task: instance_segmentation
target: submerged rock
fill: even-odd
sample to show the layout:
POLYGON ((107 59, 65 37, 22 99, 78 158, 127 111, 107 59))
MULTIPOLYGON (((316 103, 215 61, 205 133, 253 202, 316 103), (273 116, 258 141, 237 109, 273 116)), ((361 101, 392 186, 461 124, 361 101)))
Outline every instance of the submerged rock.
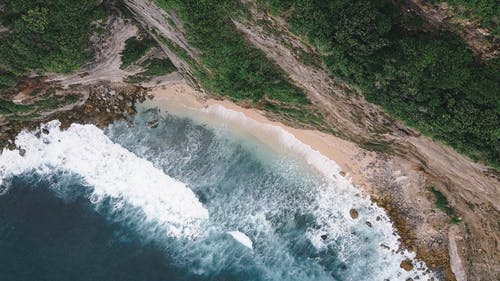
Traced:
POLYGON ((352 209, 349 211, 351 218, 356 219, 358 218, 359 214, 357 210, 353 209, 352 209))
POLYGON ((406 271, 411 271, 413 269, 413 265, 411 260, 410 259, 406 259, 401 262, 400 267, 404 269, 406 271))
POLYGON ((159 120, 151 120, 153 121, 149 121, 147 124, 147 126, 151 129, 157 128, 159 124, 159 120))

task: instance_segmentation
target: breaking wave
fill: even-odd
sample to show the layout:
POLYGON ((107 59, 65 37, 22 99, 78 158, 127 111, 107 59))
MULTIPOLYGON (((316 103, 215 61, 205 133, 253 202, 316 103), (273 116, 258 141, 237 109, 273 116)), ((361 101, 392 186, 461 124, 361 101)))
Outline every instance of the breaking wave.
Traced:
POLYGON ((339 175, 340 170, 337 164, 301 142, 282 128, 258 122, 238 112, 217 105, 202 109, 171 111, 143 108, 127 122, 116 122, 103 132, 95 126, 74 124, 66 130, 61 130, 57 121, 45 124, 36 132, 22 132, 16 139, 17 150, 4 150, 0 158, 0 184, 9 189, 9 178, 29 173, 45 177, 77 179, 81 185, 64 182, 52 183, 49 188, 63 197, 79 192, 75 188, 85 186, 91 191, 86 197, 100 214, 120 225, 128 232, 137 233, 145 241, 151 241, 165 256, 164 262, 184 272, 168 280, 281 280, 285 281, 330 280, 346 281, 381 280, 404 280, 417 277, 421 280, 429 280, 435 275, 422 263, 414 260, 414 269, 408 272, 400 268, 401 261, 408 258, 413 259, 413 254, 399 249, 398 237, 384 211, 358 192, 349 180, 339 175), (350 217, 350 209, 357 210, 358 218, 350 217))
POLYGON ((74 124, 66 130, 60 130, 60 121, 53 121, 43 125, 37 132, 22 131, 17 137, 15 143, 18 149, 12 151, 5 149, 0 157, 0 185, 5 178, 29 172, 33 172, 40 175, 49 175, 58 171, 68 172, 80 176, 83 184, 92 187, 92 192, 88 199, 96 206, 107 199, 113 200, 113 212, 118 213, 122 212, 125 207, 139 208, 148 222, 153 222, 159 226, 169 235, 177 237, 184 236, 192 237, 200 235, 200 229, 202 222, 208 218, 208 212, 201 204, 191 190, 181 182, 171 178, 155 167, 150 162, 136 156, 119 145, 114 143, 98 128, 92 125, 84 125, 74 124))

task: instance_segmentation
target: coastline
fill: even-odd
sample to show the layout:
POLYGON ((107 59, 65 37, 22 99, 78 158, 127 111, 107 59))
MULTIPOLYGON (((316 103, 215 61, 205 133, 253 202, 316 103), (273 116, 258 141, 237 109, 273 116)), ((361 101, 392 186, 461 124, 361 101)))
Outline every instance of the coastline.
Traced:
MULTIPOLYGON (((264 113, 257 110, 243 108, 227 101, 222 101, 211 99, 203 99, 203 97, 197 95, 198 92, 194 91, 188 94, 191 89, 181 82, 173 85, 169 85, 164 89, 158 88, 149 93, 149 96, 153 98, 152 102, 160 102, 163 98, 167 99, 173 99, 173 104, 178 107, 191 107, 201 109, 204 115, 207 111, 203 110, 204 109, 214 107, 223 107, 228 109, 229 115, 227 116, 236 116, 233 114, 237 113, 241 115, 245 115, 245 119, 247 118, 255 121, 246 122, 242 125, 248 130, 247 124, 258 123, 265 127, 262 131, 254 126, 249 130, 261 132, 265 135, 267 132, 278 131, 281 135, 282 131, 287 131, 284 135, 285 139, 289 137, 291 133, 293 135, 290 149, 301 148, 305 145, 302 142, 308 141, 313 148, 314 152, 313 154, 318 154, 320 150, 326 151, 331 149, 330 153, 335 153, 334 146, 341 146, 343 145, 342 140, 337 140, 334 136, 333 138, 334 142, 330 143, 328 136, 321 133, 309 130, 303 130, 291 128, 269 120, 263 116, 264 113), (268 130, 269 126, 273 129, 268 130), (302 144, 297 145, 298 141, 302 144)), ((391 241, 395 242, 390 244, 384 244, 383 248, 388 250, 391 249, 393 253, 399 254, 397 239, 397 235, 391 235, 395 232, 391 224, 385 224, 384 228, 388 230, 386 233, 385 237, 392 237, 391 241), (391 245, 397 245, 394 247, 391 245)), ((421 260, 413 260, 414 254, 411 254, 412 261, 413 265, 407 265, 423 273, 427 270, 427 266, 422 266, 421 260)), ((356 222, 360 224, 364 227, 372 227, 372 225, 364 222, 363 216, 356 222)), ((380 212, 376 215, 380 215, 383 221, 387 222, 385 214, 381 214, 382 210, 378 208, 376 209, 380 212)), ((375 217, 373 217, 368 220, 374 223, 373 227, 376 228, 381 226, 375 222, 375 217)), ((345 208, 343 208, 343 212, 348 214, 350 200, 344 200, 347 204, 347 213, 345 208)), ((349 151, 352 144, 347 143, 347 146, 342 147, 343 150, 349 151)), ((398 268, 400 260, 396 262, 392 261, 390 264, 398 268)), ((338 157, 348 155, 345 151, 334 157, 338 157)), ((345 182, 350 181, 339 176, 340 182, 345 182)), ((283 141, 282 140, 278 140, 270 139, 271 144, 274 140, 276 144, 283 141)), ((402 269, 398 269, 405 274, 413 274, 413 272, 404 273, 402 269)), ((80 149, 80 146, 76 145, 73 149, 80 149)), ((106 147, 101 147, 100 145, 96 147, 108 150, 106 147)), ((349 184, 349 189, 354 190, 351 184, 349 184)), ((307 143, 308 148, 307 151, 312 151, 307 143)), ((344 161, 355 161, 352 159, 348 159, 344 161)), ((336 170, 337 176, 340 172, 340 170, 336 170)), ((225 119, 224 115, 218 117, 225 119)), ((149 195, 155 197, 154 193, 149 195)), ((56 140, 50 143, 57 143, 56 140)), ((100 170, 105 170, 105 168, 100 168, 100 170)), ((151 101, 145 101, 146 104, 151 101)), ((102 155, 107 153, 98 153, 102 155)), ((403 269, 410 272, 411 270, 403 269)), ((172 104, 172 100, 168 101, 172 104)), ((353 215, 350 216, 354 219, 353 215)))
MULTIPOLYGON (((417 261, 424 261, 430 269, 438 272, 438 280, 464 281, 462 272, 471 266, 472 258, 468 244, 472 236, 468 231, 468 221, 464 219, 466 223, 451 224, 449 215, 436 207, 434 195, 429 190, 430 186, 442 186, 445 179, 437 177, 427 169, 427 165, 433 165, 434 161, 423 164, 408 159, 397 154, 371 151, 352 141, 312 129, 296 127, 267 112, 255 108, 245 103, 238 103, 196 90, 185 80, 181 78, 164 80, 154 87, 149 88, 148 96, 152 99, 144 103, 155 103, 175 104, 180 113, 190 107, 198 111, 220 106, 243 115, 247 118, 266 125, 276 126, 291 134, 299 141, 333 162, 341 168, 336 172, 352 184, 361 195, 369 197, 372 202, 384 209, 400 239, 400 249, 415 253, 417 261), (455 229, 452 235, 448 235, 450 226, 455 229)), ((262 129, 254 126, 256 132, 262 129)), ((453 206, 457 202, 451 199, 453 206)), ((466 214, 459 212, 460 217, 466 214)), ((270 143, 277 143, 271 139, 270 143)), ((408 152, 412 151, 410 146, 408 152)))
MULTIPOLYGON (((408 217, 404 215, 405 211, 389 199, 380 197, 377 193, 373 174, 376 170, 366 168, 374 165, 377 161, 377 153, 366 150, 353 143, 317 130, 294 128, 277 121, 272 120, 266 116, 266 112, 254 108, 241 106, 226 99, 219 99, 207 95, 194 89, 183 80, 171 80, 162 85, 150 88, 149 95, 150 99, 141 104, 147 108, 157 108, 179 117, 185 117, 205 125, 219 127, 223 121, 223 127, 240 136, 245 137, 249 136, 259 141, 277 153, 291 153, 303 160, 313 169, 317 171, 327 178, 333 179, 336 183, 368 201, 377 205, 389 219, 391 227, 389 233, 396 237, 398 242, 393 249, 397 252, 407 252, 412 258, 403 260, 399 266, 403 269, 410 272, 414 267, 429 274, 428 268, 439 276, 445 271, 450 271, 450 264, 445 264, 433 257, 434 253, 430 248, 416 242, 412 235, 407 222, 408 217)), ((357 208, 353 206, 347 211, 353 219, 357 219, 357 208)), ((372 225, 367 221, 368 227, 372 225)), ((427 230, 432 233, 432 228, 427 230)))
POLYGON ((6 146, 9 139, 13 139, 22 128, 35 128, 38 124, 55 119, 61 120, 64 129, 72 123, 90 123, 104 127, 116 120, 135 112, 135 105, 143 103, 157 103, 164 99, 172 99, 181 111, 188 107, 198 110, 212 106, 220 106, 242 114, 259 123, 279 127, 340 167, 336 174, 340 174, 346 180, 351 182, 363 196, 369 196, 371 200, 385 210, 400 238, 400 247, 416 254, 416 260, 425 262, 429 268, 441 273, 439 280, 466 280, 453 277, 471 265, 470 251, 476 252, 475 248, 471 250, 467 245, 472 235, 466 233, 466 224, 458 224, 452 235, 448 235, 449 221, 447 214, 436 209, 432 195, 425 187, 440 183, 429 171, 417 163, 403 159, 397 155, 387 154, 366 150, 354 142, 315 130, 297 128, 285 125, 276 116, 244 104, 240 105, 194 89, 189 83, 180 76, 170 76, 151 87, 125 87, 120 83, 102 83, 90 90, 89 97, 84 105, 75 107, 72 111, 63 111, 40 120, 8 130, 4 138, 6 146), (111 95, 112 89, 116 90, 116 95, 111 95), (113 109, 116 104, 117 110, 113 109), (121 95, 123 99, 117 98, 121 95))
MULTIPOLYGON (((122 3, 103 3, 107 17, 95 22, 96 32, 90 36, 88 52, 93 54, 78 71, 64 74, 35 72, 19 79, 3 98, 20 109, 0 116, 0 149, 19 150, 14 141, 20 132, 38 130, 51 120, 59 120, 63 131, 75 124, 92 124, 105 131, 115 122, 130 121, 144 103, 156 103, 169 98, 182 112, 187 107, 197 108, 192 112, 201 111, 201 122, 209 113, 215 115, 213 125, 224 124, 232 118, 235 124, 228 132, 238 131, 256 138, 274 149, 282 150, 308 162, 312 171, 324 165, 323 174, 336 175, 339 182, 349 183, 349 188, 379 206, 391 220, 392 232, 398 240, 399 249, 416 253, 415 261, 424 261, 438 276, 434 279, 446 281, 500 280, 500 171, 459 152, 454 138, 448 144, 426 133, 426 129, 403 121, 403 116, 390 115, 381 107, 365 99, 365 95, 352 84, 330 74, 313 46, 289 30, 287 18, 258 7, 251 0, 245 8, 250 13, 243 17, 231 17, 228 22, 245 44, 265 55, 264 63, 274 63, 289 85, 300 88, 311 103, 303 113, 318 113, 324 122, 320 124, 314 119, 301 119, 274 109, 266 110, 266 103, 243 99, 247 95, 234 95, 237 91, 218 91, 195 74, 200 69, 207 73, 209 82, 217 82, 217 69, 203 62, 204 55, 216 56, 219 52, 205 53, 212 40, 199 44, 190 39, 194 34, 187 25, 192 15, 183 16, 178 11, 144 0, 127 0, 122 3), (128 67, 122 68, 122 55, 126 49, 127 41, 135 37, 139 42, 155 41, 154 46, 128 67), (175 65, 175 71, 147 78, 140 73, 149 67, 147 61, 167 58, 175 65), (274 133, 255 124, 270 126, 284 133, 274 133), (253 124, 238 122, 238 113, 253 124), (287 138, 293 139, 292 144, 285 142, 287 138)), ((403 7, 402 11, 418 18, 427 16, 403 7)), ((440 27, 428 22, 423 31, 438 31, 440 27)), ((234 75, 240 69, 232 70, 231 64, 225 64, 223 70, 234 75)), ((279 75, 269 75, 262 80, 275 80, 279 75)), ((240 56, 224 61, 237 62, 245 57, 240 56)), ((266 97, 270 86, 259 89, 266 97)), ((158 125, 151 121, 145 131, 158 125)), ((463 140, 474 142, 467 134, 463 140)), ((249 87, 244 90, 252 91, 259 87, 249 87)), ((451 115, 451 121, 462 120, 451 115)), ((0 24, 0 38, 4 34, 0 24)))
MULTIPOLYGON (((340 167, 340 175, 353 183, 363 196, 369 196, 371 193, 371 185, 368 178, 363 173, 363 168, 375 160, 375 153, 365 150, 352 143, 335 136, 327 134, 317 130, 304 129, 294 128, 276 121, 271 120, 266 117, 264 112, 254 108, 246 108, 236 104, 228 100, 220 100, 212 98, 207 98, 204 94, 197 91, 182 80, 177 81, 171 81, 163 85, 155 87, 150 90, 149 94, 153 96, 152 100, 145 101, 145 104, 168 104, 169 110, 181 112, 184 109, 189 108, 198 110, 209 107, 218 106, 243 114, 246 117, 263 125, 269 125, 278 127, 289 133, 302 143, 308 146, 313 150, 332 161, 340 167)), ((269 145, 273 144, 273 139, 265 140, 262 141, 269 145)))

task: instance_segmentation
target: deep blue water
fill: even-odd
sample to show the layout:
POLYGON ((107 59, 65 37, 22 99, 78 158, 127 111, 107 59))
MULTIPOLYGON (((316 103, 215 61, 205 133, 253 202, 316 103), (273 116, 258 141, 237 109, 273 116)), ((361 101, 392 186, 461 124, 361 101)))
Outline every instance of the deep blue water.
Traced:
MULTIPOLYGON (((201 226, 202 235, 198 237, 173 236, 164 231, 161 216, 149 220, 147 212, 136 206, 148 206, 148 201, 135 206, 130 198, 107 196, 97 204, 93 201, 93 188, 80 175, 53 167, 49 172, 29 171, 5 177, 3 185, 7 190, 0 198, 0 280, 12 281, 29 280, 49 281, 66 280, 212 280, 217 281, 306 280, 404 280, 410 275, 400 271, 397 256, 379 246, 397 239, 382 231, 386 229, 391 233, 390 224, 385 220, 376 221, 374 216, 382 216, 379 209, 344 190, 338 189, 292 155, 278 155, 253 139, 243 139, 222 128, 213 128, 149 109, 126 122, 118 122, 106 129, 106 135, 131 153, 150 162, 165 174, 186 184, 208 211, 209 217, 201 226), (254 249, 249 249, 232 238, 228 231, 240 231, 252 240, 254 249), (356 222, 349 218, 348 211, 354 205, 359 210, 360 218, 356 222), (373 227, 367 227, 365 220, 371 220, 373 227), (159 123, 156 127, 147 126, 152 122, 159 123)), ((148 192, 147 186, 132 186, 137 193, 148 192)), ((186 212, 194 207, 186 205, 186 212)), ((86 141, 83 132, 80 140, 86 141)), ((167 201, 176 199, 160 198, 167 201)))
POLYGON ((109 222, 91 208, 85 194, 88 190, 76 182, 72 188, 85 191, 72 198, 59 198, 47 188, 51 183, 36 176, 27 174, 13 179, 11 183, 13 187, 8 194, 0 197, 0 279, 6 281, 37 280, 41 281, 66 280, 201 280, 182 269, 171 265, 168 255, 152 246, 140 242, 140 238, 132 232, 126 230, 118 224, 109 222))

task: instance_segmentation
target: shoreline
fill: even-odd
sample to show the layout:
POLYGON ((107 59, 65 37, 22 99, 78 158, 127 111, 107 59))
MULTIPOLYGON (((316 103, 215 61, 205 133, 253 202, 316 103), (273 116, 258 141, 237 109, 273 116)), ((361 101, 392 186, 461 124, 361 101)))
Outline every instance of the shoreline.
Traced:
MULTIPOLYGON (((366 169, 380 160, 375 152, 368 151, 353 143, 317 130, 294 128, 268 118, 266 112, 253 108, 243 107, 227 99, 219 99, 207 95, 194 89, 183 80, 169 81, 163 85, 151 88, 148 93, 151 98, 142 104, 147 108, 157 108, 179 117, 185 117, 210 126, 219 126, 222 118, 224 127, 240 136, 251 136, 278 153, 291 152, 303 160, 313 169, 345 186, 359 196, 378 206, 389 219, 392 233, 397 239, 396 252, 405 252, 411 255, 411 259, 406 259, 401 262, 400 267, 408 272, 414 268, 423 269, 428 273, 433 272, 439 280, 446 280, 439 277, 444 273, 451 271, 449 262, 444 263, 433 255, 437 254, 431 247, 418 243, 414 237, 404 209, 397 203, 385 196, 381 196, 377 189, 378 182, 374 181, 374 173, 376 169, 366 169), (288 137, 292 137, 291 143, 283 144, 288 137), (285 137, 276 135, 276 131, 280 131, 285 137)), ((357 213, 356 207, 352 207, 349 212, 354 219, 352 212, 357 213)))
MULTIPOLYGON (((490 251, 486 248, 469 248, 468 243, 472 242, 473 237, 484 237, 471 232, 480 228, 487 229, 490 225, 485 226, 470 220, 470 216, 480 216, 475 213, 465 213, 455 204, 459 204, 452 195, 444 193, 450 202, 450 206, 457 210, 460 221, 456 224, 451 224, 449 215, 437 207, 436 198, 429 188, 436 186, 441 190, 450 188, 456 179, 436 175, 435 171, 429 169, 435 165, 435 161, 431 159, 424 162, 424 158, 411 159, 415 148, 410 146, 406 148, 411 156, 394 153, 387 153, 368 150, 355 142, 313 129, 296 127, 266 111, 260 110, 244 102, 235 102, 197 90, 188 82, 182 79, 171 79, 148 89, 148 95, 152 98, 151 103, 161 102, 162 99, 174 99, 180 109, 187 107, 207 110, 211 106, 219 106, 241 113, 246 117, 261 123, 279 127, 292 135, 299 141, 333 162, 340 167, 339 174, 346 180, 350 182, 361 195, 369 197, 370 201, 382 208, 390 219, 394 229, 400 238, 400 249, 415 253, 417 261, 424 261, 428 268, 438 273, 438 280, 455 281, 464 281, 462 272, 468 272, 474 259, 481 258, 481 251, 490 251), (455 228, 453 235, 449 235, 450 227, 455 228)), ((452 150, 446 159, 456 157, 452 150)), ((491 238, 490 234, 483 233, 486 238, 491 238)), ((459 162, 462 166, 468 164, 459 162)))
MULTIPOLYGON (((341 158, 346 157, 343 161, 347 164, 350 162, 355 163, 357 159, 348 158, 349 155, 359 154, 361 150, 349 150, 354 147, 356 149, 356 145, 344 141, 333 136, 329 136, 318 131, 297 129, 286 126, 278 122, 270 121, 263 114, 265 113, 258 110, 245 108, 239 106, 228 101, 223 101, 212 99, 205 99, 201 96, 198 96, 197 92, 182 82, 175 82, 174 85, 168 85, 165 89, 159 88, 153 89, 148 95, 154 99, 145 101, 144 103, 153 102, 151 103, 159 102, 163 99, 173 99, 175 105, 180 108, 190 107, 198 109, 202 109, 214 106, 221 106, 235 112, 242 114, 258 123, 266 124, 273 127, 274 131, 278 127, 291 134, 296 138, 295 143, 298 141, 309 147, 309 150, 313 149, 316 154, 321 152, 321 156, 327 153, 331 155, 327 158, 338 164, 331 157, 341 158), (336 147, 341 147, 340 152, 337 152, 336 147)), ((422 266, 422 260, 418 259, 413 259, 414 255, 412 252, 410 265, 408 265, 408 259, 405 259, 405 265, 413 267, 415 265, 415 270, 426 271, 428 266, 422 266)), ((254 126, 249 129, 258 131, 264 134, 271 130, 265 130, 261 131, 254 126)), ((344 182, 351 181, 345 173, 341 178, 344 182)), ((390 230, 389 234, 394 231, 394 226, 391 221, 390 227, 385 228, 390 230)), ((399 259, 396 263, 392 263, 397 267, 399 264, 399 259)), ((291 149, 297 148, 292 144, 291 149)), ((355 189, 350 183, 350 188, 355 189)), ((398 248, 390 246, 394 250, 398 248)), ((369 228, 373 226, 367 224, 369 228)), ((403 268, 407 271, 412 271, 407 269, 403 268)), ((396 250, 396 254, 400 251, 396 250)), ((271 143, 274 140, 270 139, 271 143)), ((401 244, 397 243, 398 247, 401 244)), ((363 221, 359 221, 363 224, 363 221)))
POLYGON ((393 227, 400 237, 400 247, 416 254, 416 261, 424 261, 430 269, 440 273, 439 280, 457 280, 452 272, 459 272, 470 266, 470 251, 466 243, 471 237, 465 233, 467 224, 459 224, 453 235, 448 235, 449 221, 448 215, 435 208, 433 195, 425 188, 434 184, 441 187, 442 179, 437 178, 426 168, 429 163, 422 165, 396 155, 386 154, 367 150, 355 143, 317 130, 297 128, 282 124, 280 118, 261 110, 256 109, 246 104, 238 105, 228 100, 223 100, 195 89, 180 76, 171 76, 152 87, 141 87, 129 88, 119 83, 101 83, 94 87, 90 87, 89 97, 85 103, 69 111, 64 111, 48 116, 42 120, 31 122, 27 124, 21 123, 15 129, 10 129, 3 134, 4 146, 10 147, 8 140, 14 138, 21 128, 35 128, 38 124, 55 119, 61 120, 63 128, 72 123, 94 124, 102 128, 112 122, 135 112, 135 105, 151 102, 155 103, 168 98, 177 99, 178 109, 185 110, 186 106, 196 109, 206 108, 210 106, 221 106, 240 113, 255 121, 279 127, 291 134, 298 140, 330 160, 341 168, 336 172, 352 184, 364 196, 369 196, 371 201, 383 209, 390 218, 393 227), (115 95, 110 95, 113 89, 117 91, 115 95), (114 104, 119 107, 116 112, 114 104), (120 94, 124 99, 118 99, 120 94), (451 270, 454 264, 456 269, 451 270))
MULTIPOLYGON (((169 110, 180 112, 184 109, 191 109, 198 110, 215 106, 219 106, 242 114, 248 118, 262 124, 278 127, 291 134, 300 142, 308 146, 313 150, 318 152, 329 160, 332 161, 340 167, 340 175, 350 181, 363 196, 370 196, 372 188, 370 182, 362 173, 363 166, 375 160, 375 153, 365 150, 352 143, 335 136, 331 135, 315 130, 294 128, 276 121, 272 121, 265 116, 265 112, 252 108, 246 108, 238 105, 228 100, 220 100, 208 97, 194 89, 182 80, 180 80, 152 88, 149 93, 154 99, 146 101, 144 104, 158 105, 164 103, 168 103, 169 110)), ((272 139, 266 141, 264 138, 263 142, 272 146, 272 139)))

